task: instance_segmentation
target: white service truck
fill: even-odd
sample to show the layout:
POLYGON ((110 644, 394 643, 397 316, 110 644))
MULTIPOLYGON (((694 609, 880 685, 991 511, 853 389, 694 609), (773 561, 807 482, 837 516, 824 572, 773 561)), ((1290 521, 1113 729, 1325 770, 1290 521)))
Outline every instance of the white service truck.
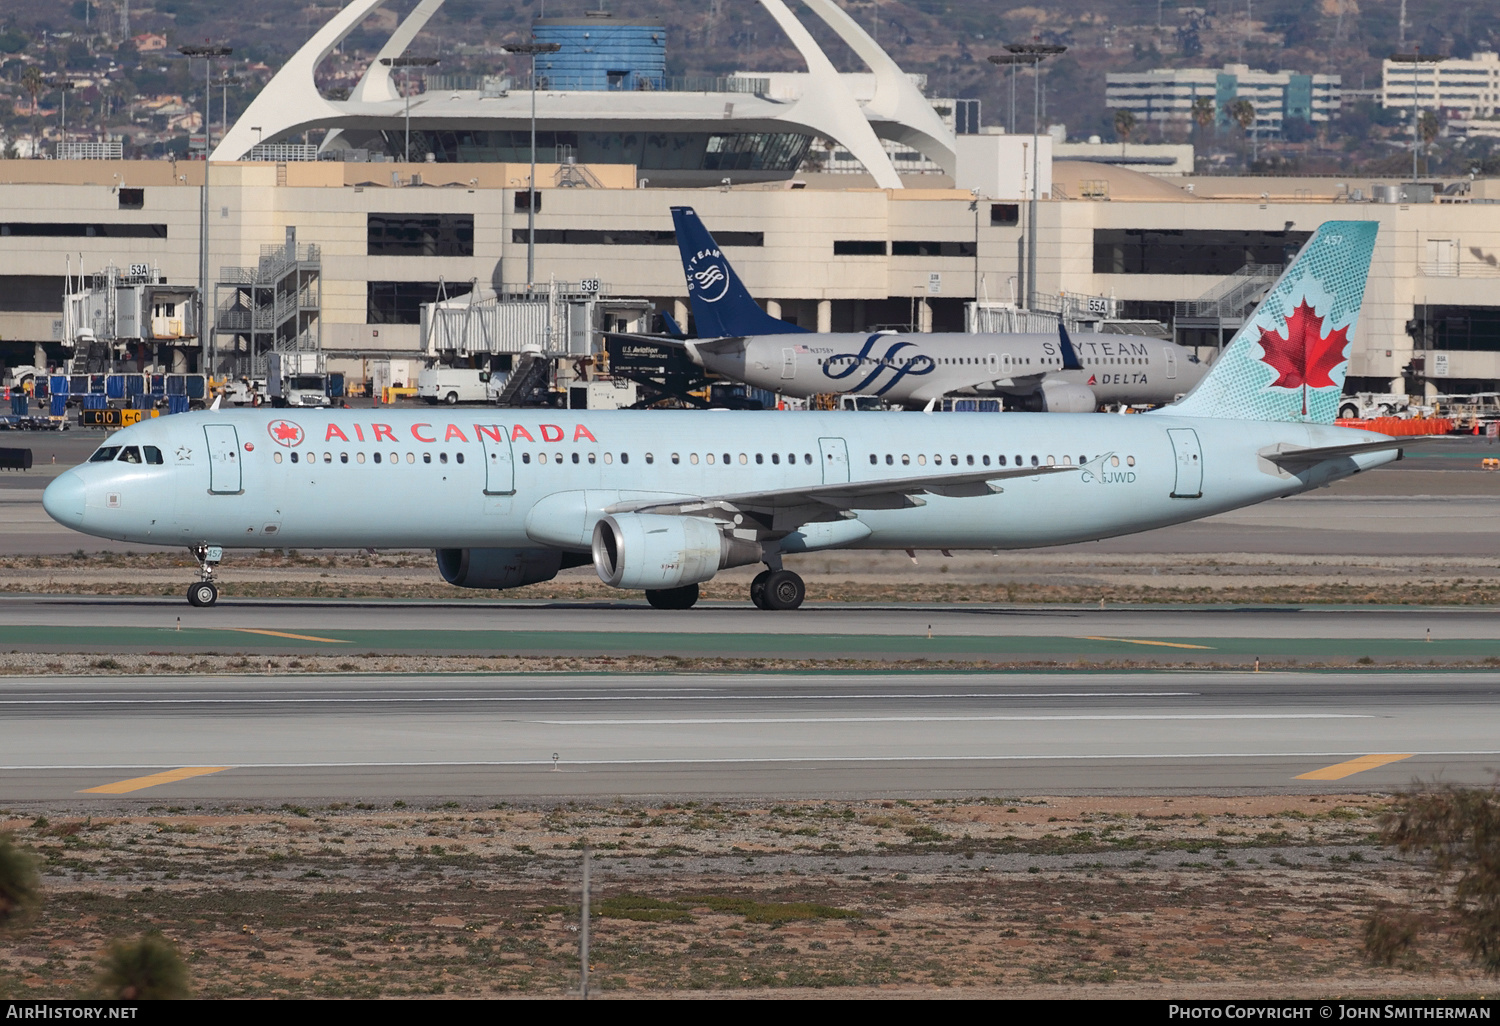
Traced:
POLYGON ((266 392, 275 407, 329 407, 333 402, 328 394, 329 378, 322 365, 322 356, 318 353, 274 353, 268 354, 266 392))
POLYGON ((417 380, 417 398, 431 404, 444 403, 450 406, 462 402, 484 402, 493 400, 489 372, 470 368, 460 368, 435 365, 420 369, 417 380))

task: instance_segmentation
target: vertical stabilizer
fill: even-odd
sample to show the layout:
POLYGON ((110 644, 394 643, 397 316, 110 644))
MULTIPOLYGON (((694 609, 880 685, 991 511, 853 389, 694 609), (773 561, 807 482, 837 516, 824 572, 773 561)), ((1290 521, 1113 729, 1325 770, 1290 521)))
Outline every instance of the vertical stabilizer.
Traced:
POLYGON ((1169 415, 1271 421, 1333 423, 1346 376, 1350 339, 1357 325, 1378 226, 1372 221, 1326 221, 1309 240, 1198 386, 1178 403, 1159 411, 1169 415))
POLYGON ((684 269, 697 336, 704 339, 740 336, 804 333, 805 329, 769 316, 757 305, 708 231, 691 207, 672 207, 671 211, 684 269))

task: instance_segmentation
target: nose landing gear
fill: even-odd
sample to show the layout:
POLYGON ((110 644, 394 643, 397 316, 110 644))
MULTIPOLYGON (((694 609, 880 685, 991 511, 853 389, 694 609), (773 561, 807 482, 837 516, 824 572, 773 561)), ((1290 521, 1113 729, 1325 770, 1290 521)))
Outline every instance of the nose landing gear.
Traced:
POLYGON ((203 608, 211 607, 217 602, 218 590, 213 578, 223 555, 222 548, 218 546, 210 546, 204 543, 193 546, 190 550, 199 565, 199 580, 188 588, 187 599, 190 606, 203 608))

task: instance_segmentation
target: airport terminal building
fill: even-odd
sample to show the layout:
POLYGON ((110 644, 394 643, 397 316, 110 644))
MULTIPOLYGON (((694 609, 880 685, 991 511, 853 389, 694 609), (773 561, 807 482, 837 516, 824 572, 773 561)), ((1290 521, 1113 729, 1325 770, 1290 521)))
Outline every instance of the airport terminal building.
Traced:
MULTIPOLYGON (((539 132, 554 133, 537 166, 535 211, 528 211, 529 152, 515 147, 531 92, 513 85, 504 97, 464 90, 412 97, 412 134, 425 140, 407 161, 400 98, 383 66, 342 102, 306 94, 312 68, 373 5, 357 0, 314 37, 230 130, 209 162, 0 161, 0 354, 8 365, 61 359, 65 275, 149 263, 173 284, 197 282, 205 169, 210 293, 232 270, 258 267, 294 233, 299 255, 317 258, 317 335, 332 367, 357 374, 372 359, 422 354, 422 304, 466 294, 510 296, 527 293, 528 213, 535 213, 533 294, 591 284, 602 296, 638 299, 687 323, 686 291, 668 208, 692 205, 720 241, 753 294, 775 315, 814 330, 965 330, 967 304, 1025 302, 1026 246, 1035 237, 1038 293, 1106 297, 1121 317, 1161 320, 1185 343, 1211 347, 1239 324, 1255 285, 1327 219, 1375 219, 1381 229, 1348 375, 1355 389, 1461 392, 1500 388, 1500 183, 1482 180, 1445 190, 1362 180, 1195 177, 1162 178, 1096 162, 1051 159, 1051 139, 1040 136, 1037 224, 1027 223, 1033 139, 972 125, 956 136, 903 72, 831 2, 808 4, 865 59, 876 86, 862 105, 798 25, 782 24, 807 59, 809 84, 789 100, 697 82, 694 91, 656 90, 649 24, 625 33, 640 66, 596 68, 588 89, 538 89, 539 132), (819 174, 790 160, 821 139, 861 158, 866 174, 819 174), (704 145, 676 168, 659 169, 666 123, 704 145), (900 175, 884 146, 892 138, 923 153, 942 173, 900 175), (555 139, 569 132, 621 140, 608 162, 583 146, 565 153, 555 139), (299 155, 293 139, 325 129, 324 160, 256 159, 299 155)), ((397 31, 391 55, 399 56, 414 34, 397 31)), ((560 25, 562 39, 579 36, 588 26, 560 25)), ((605 319, 602 329, 649 327, 605 319)))

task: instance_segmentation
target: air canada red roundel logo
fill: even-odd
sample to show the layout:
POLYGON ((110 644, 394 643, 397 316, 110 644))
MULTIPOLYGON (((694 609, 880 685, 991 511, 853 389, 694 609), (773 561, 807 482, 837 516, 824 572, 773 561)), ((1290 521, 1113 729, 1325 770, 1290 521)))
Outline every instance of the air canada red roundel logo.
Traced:
POLYGON ((273 441, 282 446, 293 447, 300 445, 305 437, 305 433, 301 427, 295 423, 285 420, 271 421, 268 427, 268 431, 273 441))

